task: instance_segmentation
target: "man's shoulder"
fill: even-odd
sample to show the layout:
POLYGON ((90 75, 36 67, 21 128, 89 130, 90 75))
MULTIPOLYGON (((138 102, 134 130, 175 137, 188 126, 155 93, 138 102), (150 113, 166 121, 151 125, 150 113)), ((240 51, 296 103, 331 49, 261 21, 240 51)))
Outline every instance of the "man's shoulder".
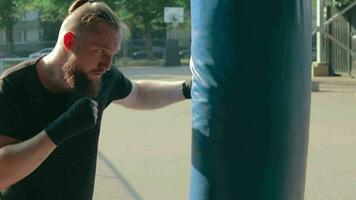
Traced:
POLYGON ((17 85, 21 84, 24 77, 29 78, 28 74, 33 72, 35 69, 36 61, 38 60, 28 60, 20 63, 4 71, 0 76, 0 92, 2 93, 15 92, 17 87, 17 85))
POLYGON ((18 76, 22 73, 31 68, 32 65, 34 67, 36 65, 37 59, 30 59, 32 60, 27 60, 20 63, 14 66, 9 68, 3 72, 0 76, 0 79, 10 78, 18 76))

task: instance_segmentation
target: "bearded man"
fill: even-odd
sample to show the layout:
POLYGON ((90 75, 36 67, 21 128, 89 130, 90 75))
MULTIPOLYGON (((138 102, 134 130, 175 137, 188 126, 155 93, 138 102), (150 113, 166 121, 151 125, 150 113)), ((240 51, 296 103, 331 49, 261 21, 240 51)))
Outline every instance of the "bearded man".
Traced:
POLYGON ((69 14, 63 21, 55 48, 52 52, 43 57, 21 63, 4 72, 0 78, 0 189, 4 200, 88 200, 92 199, 95 175, 98 141, 102 115, 105 108, 112 102, 134 109, 149 109, 160 108, 185 99, 190 98, 190 81, 167 82, 155 81, 132 81, 125 77, 118 69, 111 67, 113 56, 119 51, 124 32, 124 27, 114 13, 106 4, 99 2, 75 0, 69 9, 69 14))

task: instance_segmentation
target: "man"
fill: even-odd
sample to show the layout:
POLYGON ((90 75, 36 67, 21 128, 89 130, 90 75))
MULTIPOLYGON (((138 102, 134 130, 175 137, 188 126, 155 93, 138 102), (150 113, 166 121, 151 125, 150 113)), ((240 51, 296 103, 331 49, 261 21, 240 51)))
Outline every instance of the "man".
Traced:
POLYGON ((143 109, 150 109, 159 108, 185 99, 190 97, 190 81, 183 82, 133 81, 128 79, 118 70, 111 67, 112 57, 119 49, 123 34, 123 27, 111 9, 101 2, 83 1, 77 0, 70 7, 68 16, 63 21, 56 46, 52 52, 46 56, 38 59, 24 62, 4 72, 0 78, 0 186, 5 200, 87 200, 92 199, 94 183, 98 140, 103 110, 113 101, 128 108, 143 109))

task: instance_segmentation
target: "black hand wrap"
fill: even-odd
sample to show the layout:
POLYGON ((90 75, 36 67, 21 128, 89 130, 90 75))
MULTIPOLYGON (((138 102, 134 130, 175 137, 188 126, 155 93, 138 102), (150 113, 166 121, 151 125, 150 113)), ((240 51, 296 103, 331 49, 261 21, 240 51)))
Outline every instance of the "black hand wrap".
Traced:
POLYGON ((97 118, 97 103, 89 98, 82 98, 74 103, 70 108, 56 119, 56 120, 49 124, 45 130, 47 134, 54 143, 58 146, 66 140, 75 135, 85 131, 95 126, 97 118))
POLYGON ((191 99, 191 93, 192 79, 188 80, 187 80, 183 83, 182 88, 183 94, 186 99, 191 99))

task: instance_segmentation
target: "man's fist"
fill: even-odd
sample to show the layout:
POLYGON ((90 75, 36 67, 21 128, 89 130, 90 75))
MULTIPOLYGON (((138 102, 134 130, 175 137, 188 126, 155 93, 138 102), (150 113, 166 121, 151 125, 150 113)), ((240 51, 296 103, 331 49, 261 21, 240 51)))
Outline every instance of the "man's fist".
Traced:
POLYGON ((56 119, 56 120, 49 124, 45 130, 47 134, 54 143, 58 146, 67 139, 73 136, 83 132, 95 126, 98 118, 98 103, 91 99, 86 97, 78 100, 65 112, 56 119))

